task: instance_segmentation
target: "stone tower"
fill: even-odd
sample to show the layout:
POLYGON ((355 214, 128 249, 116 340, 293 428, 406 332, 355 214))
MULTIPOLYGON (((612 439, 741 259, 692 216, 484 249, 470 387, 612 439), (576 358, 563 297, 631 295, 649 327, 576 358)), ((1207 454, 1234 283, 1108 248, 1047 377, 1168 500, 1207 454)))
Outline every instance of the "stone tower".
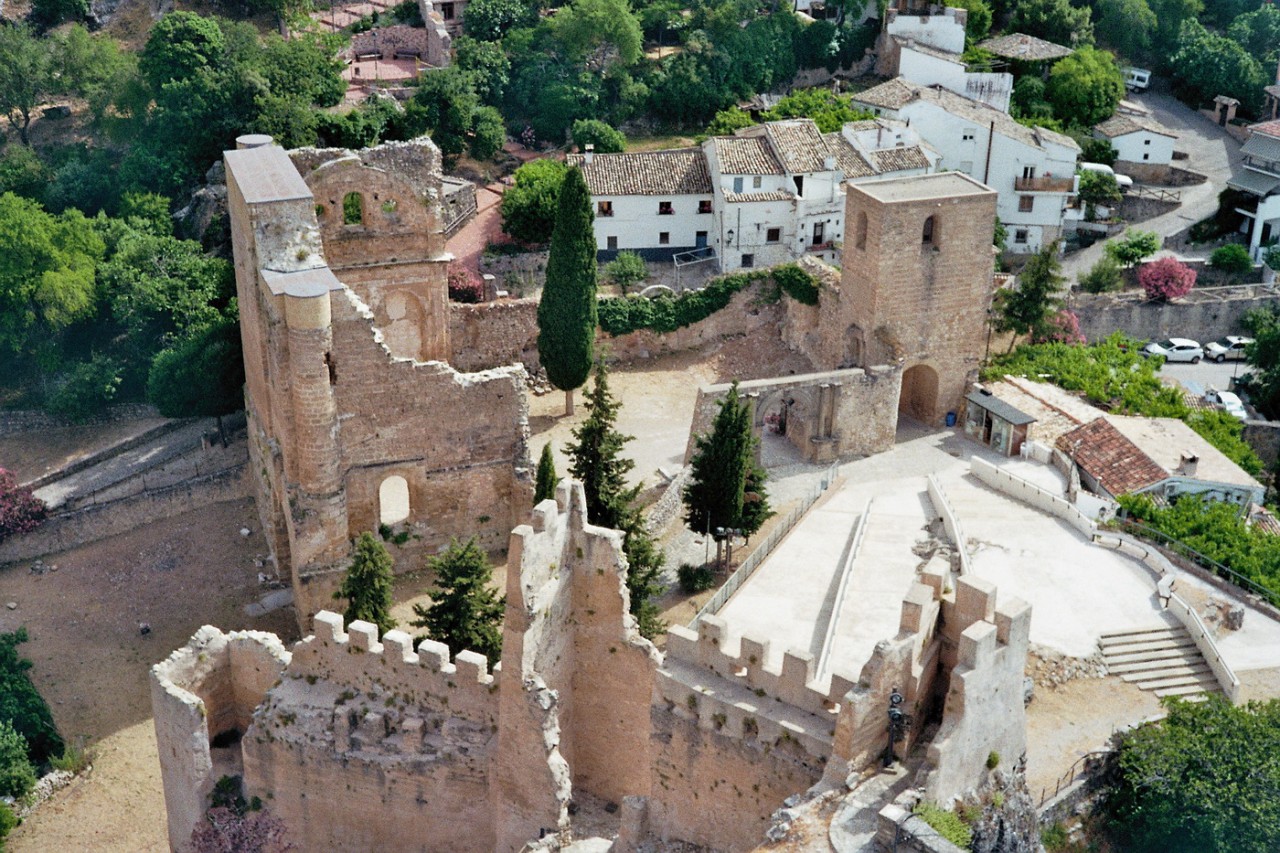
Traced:
POLYGON ((842 282, 836 310, 825 313, 822 320, 829 355, 838 367, 899 363, 904 369, 899 411, 930 424, 939 423, 947 412, 956 410, 982 359, 993 286, 992 242, 998 193, 964 174, 949 172, 848 185, 842 282))

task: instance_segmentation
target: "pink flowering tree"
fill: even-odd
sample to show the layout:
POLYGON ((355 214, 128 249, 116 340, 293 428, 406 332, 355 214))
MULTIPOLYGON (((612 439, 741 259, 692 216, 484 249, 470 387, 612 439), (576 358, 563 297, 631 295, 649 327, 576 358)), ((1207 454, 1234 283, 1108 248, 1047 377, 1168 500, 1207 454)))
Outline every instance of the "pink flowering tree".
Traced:
POLYGON ((1138 280, 1150 300, 1167 301, 1185 295, 1194 287, 1197 275, 1195 271, 1170 256, 1143 265, 1138 272, 1138 280))
POLYGON ((1043 329, 1033 339, 1032 343, 1051 343, 1082 344, 1086 341, 1080 329, 1078 316, 1072 311, 1064 309, 1058 311, 1047 319, 1043 329))
POLYGON ((47 510, 44 502, 34 496, 31 489, 19 485, 14 473, 0 467, 0 541, 12 534, 25 533, 35 529, 46 518, 47 510))
POLYGON ((484 301, 484 283, 475 272, 468 268, 459 264, 451 264, 448 273, 448 295, 452 301, 464 303, 479 303, 484 301))

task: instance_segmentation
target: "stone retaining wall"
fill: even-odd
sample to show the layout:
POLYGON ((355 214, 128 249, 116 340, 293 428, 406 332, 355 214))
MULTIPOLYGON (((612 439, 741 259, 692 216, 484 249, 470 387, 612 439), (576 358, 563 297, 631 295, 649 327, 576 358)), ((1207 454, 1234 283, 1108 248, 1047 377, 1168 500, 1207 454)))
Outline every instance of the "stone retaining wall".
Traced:
POLYGON ((1242 318, 1249 310, 1272 304, 1280 300, 1280 295, 1274 287, 1263 285, 1246 285, 1228 288, 1196 290, 1172 303, 1149 303, 1141 293, 1105 294, 1073 293, 1070 308, 1078 315, 1082 334, 1090 341, 1100 340, 1119 330, 1135 338, 1157 340, 1172 336, 1189 337, 1199 341, 1210 341, 1227 334, 1239 334, 1242 329, 1242 318))
POLYGON ((137 420, 162 417, 155 407, 148 404, 122 404, 108 408, 104 413, 86 421, 77 423, 36 410, 24 410, 0 411, 0 437, 21 433, 79 426, 96 425, 126 420, 137 420))

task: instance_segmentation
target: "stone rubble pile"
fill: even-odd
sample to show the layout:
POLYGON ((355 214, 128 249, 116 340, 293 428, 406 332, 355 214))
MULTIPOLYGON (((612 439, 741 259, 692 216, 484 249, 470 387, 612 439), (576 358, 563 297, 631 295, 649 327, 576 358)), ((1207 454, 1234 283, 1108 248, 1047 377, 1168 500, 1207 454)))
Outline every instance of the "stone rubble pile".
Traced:
POLYGON ((1100 652, 1096 652, 1086 658, 1072 657, 1050 648, 1032 644, 1029 652, 1026 672, 1038 686, 1052 688, 1077 678, 1102 678, 1108 674, 1100 652))

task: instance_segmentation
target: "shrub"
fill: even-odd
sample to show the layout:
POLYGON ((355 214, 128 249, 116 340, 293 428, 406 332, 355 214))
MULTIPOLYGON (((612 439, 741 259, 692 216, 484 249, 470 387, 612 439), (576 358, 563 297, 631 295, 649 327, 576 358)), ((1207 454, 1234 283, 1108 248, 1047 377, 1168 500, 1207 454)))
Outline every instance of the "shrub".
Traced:
POLYGON ((44 502, 34 496, 31 489, 19 485, 13 473, 0 467, 0 541, 12 534, 29 532, 37 528, 46 516, 47 511, 44 502))
POLYGON ((450 265, 448 273, 448 293, 450 300, 462 303, 472 304, 484 302, 484 285, 478 274, 466 267, 459 265, 450 265))
POLYGON ((628 251, 620 251, 614 260, 606 264, 604 268, 605 277, 616 284, 625 296, 629 288, 646 279, 649 273, 647 265, 641 256, 634 252, 628 251))
POLYGON ((585 145, 592 144, 596 153, 618 153, 625 150, 626 140, 624 134, 602 121, 594 119, 579 119, 573 123, 571 132, 574 143, 581 151, 585 151, 585 145))
POLYGON ((793 263, 773 269, 773 277, 783 292, 800 303, 807 305, 814 305, 818 303, 819 293, 817 280, 807 272, 793 263))
POLYGON ((1196 272, 1170 256, 1144 265, 1139 269, 1138 279, 1149 299, 1166 301, 1183 296, 1193 288, 1196 280, 1196 272))
POLYGON ((85 422, 104 411, 116 397, 117 392, 123 380, 121 365, 113 359, 94 355, 90 360, 77 364, 70 370, 61 386, 48 397, 45 407, 50 414, 75 422, 85 422))
POLYGON ((936 805, 922 802, 915 807, 914 812, 945 839, 962 848, 969 849, 972 842, 972 829, 954 812, 945 810, 936 805))
POLYGON ((687 593, 695 593, 707 590, 716 585, 715 574, 712 568, 707 564, 695 566, 686 563, 681 565, 677 571, 678 582, 682 590, 687 593))
POLYGON ((26 739, 7 721, 0 721, 0 796, 23 797, 35 786, 37 779, 35 769, 28 758, 26 739))
POLYGON ((1000 764, 1000 756, 998 752, 993 750, 989 754, 986 761, 986 765, 987 769, 994 769, 1000 764))
POLYGON ((1253 266, 1252 259, 1247 248, 1237 243, 1231 243, 1214 250, 1211 254, 1209 264, 1214 268, 1230 274, 1242 274, 1250 272, 1253 266))
POLYGON ((1085 292, 1095 294, 1115 291, 1120 289, 1123 283, 1121 268, 1116 259, 1108 255, 1104 255, 1093 266, 1089 271, 1078 276, 1079 285, 1085 292))
POLYGON ((19 823, 19 819, 11 807, 5 803, 0 802, 0 850, 3 850, 3 841, 9 834, 19 823))
POLYGON ((1129 267, 1158 252, 1162 244, 1160 236, 1153 232, 1127 230, 1122 237, 1109 241, 1105 246, 1105 250, 1108 255, 1125 267, 1129 267))

